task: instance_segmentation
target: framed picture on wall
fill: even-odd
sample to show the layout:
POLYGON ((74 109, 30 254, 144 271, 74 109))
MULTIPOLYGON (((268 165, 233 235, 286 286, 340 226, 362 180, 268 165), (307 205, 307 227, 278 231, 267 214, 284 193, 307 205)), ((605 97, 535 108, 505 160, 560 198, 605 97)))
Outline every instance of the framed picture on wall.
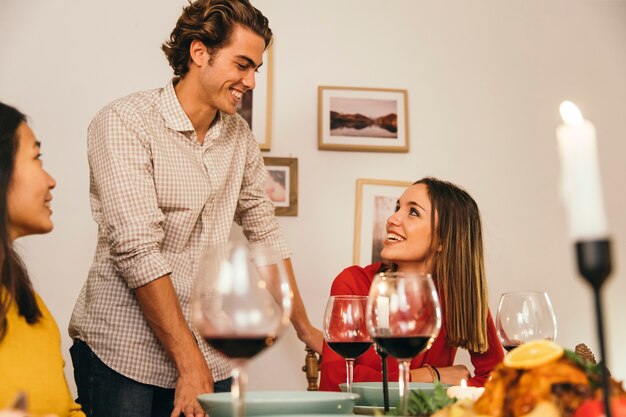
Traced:
POLYGON ((353 264, 358 265, 368 265, 381 260, 380 253, 383 247, 383 242, 386 236, 386 220, 394 211, 397 200, 408 186, 412 184, 411 182, 368 179, 357 179, 356 188, 356 199, 354 243, 353 254, 353 264))
POLYGON ((252 90, 248 90, 239 101, 237 111, 248 123, 262 151, 269 151, 271 148, 271 126, 272 104, 272 48, 271 46, 263 53, 263 64, 255 75, 256 87, 252 90))
POLYGON ((268 177, 265 184, 265 192, 269 199, 274 203, 276 216, 297 216, 298 206, 297 192, 298 188, 298 167, 297 158, 264 157, 264 162, 268 173, 268 177))
POLYGON ((409 140, 407 114, 407 90, 345 87, 318 86, 318 148, 324 150, 394 152, 409 152, 409 140))

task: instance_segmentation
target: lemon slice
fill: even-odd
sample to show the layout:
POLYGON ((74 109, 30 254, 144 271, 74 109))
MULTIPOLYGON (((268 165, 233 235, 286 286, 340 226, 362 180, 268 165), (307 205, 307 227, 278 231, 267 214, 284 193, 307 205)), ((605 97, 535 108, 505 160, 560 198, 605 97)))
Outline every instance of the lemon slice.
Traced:
POLYGON ((513 368, 521 368, 525 369, 532 368, 542 365, 560 358, 563 354, 563 348, 554 342, 546 340, 534 340, 523 344, 510 351, 504 358, 504 365, 513 368))

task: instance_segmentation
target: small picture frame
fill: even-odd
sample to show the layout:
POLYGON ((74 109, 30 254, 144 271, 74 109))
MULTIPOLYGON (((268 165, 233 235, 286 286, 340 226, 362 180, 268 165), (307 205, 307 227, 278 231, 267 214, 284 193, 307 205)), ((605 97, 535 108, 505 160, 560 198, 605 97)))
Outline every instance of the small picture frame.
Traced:
POLYGON ((298 210, 298 200, 297 196, 298 184, 298 163, 297 158, 264 157, 264 162, 268 173, 268 177, 265 184, 265 191, 267 196, 273 203, 275 207, 275 215, 280 216, 297 216, 298 210))
POLYGON ((407 90, 394 89, 345 87, 318 86, 318 148, 322 150, 357 151, 388 152, 408 152, 409 148, 407 90))
POLYGON ((357 179, 356 185, 355 214, 355 226, 353 256, 353 264, 358 265, 368 265, 382 260, 380 254, 386 234, 386 220, 394 211, 397 200, 413 182, 369 179, 357 179))
POLYGON ((238 104, 237 111, 248 123, 262 151, 269 151, 271 147, 272 93, 272 45, 263 53, 263 63, 255 77, 256 86, 253 90, 249 90, 245 93, 238 104))

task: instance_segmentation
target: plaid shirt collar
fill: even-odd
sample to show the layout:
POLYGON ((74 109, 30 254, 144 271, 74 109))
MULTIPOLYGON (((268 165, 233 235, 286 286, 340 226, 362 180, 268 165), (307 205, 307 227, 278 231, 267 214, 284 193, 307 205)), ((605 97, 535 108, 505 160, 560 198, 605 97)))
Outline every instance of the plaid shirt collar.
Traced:
MULTIPOLYGON (((173 77, 168 83, 162 91, 160 99, 160 112, 167 126, 171 129, 180 132, 192 132, 195 130, 193 125, 179 101, 175 91, 175 84, 179 81, 179 77, 173 77)), ((216 119, 209 130, 209 138, 219 137, 221 131, 224 118, 221 112, 217 111, 216 119)))

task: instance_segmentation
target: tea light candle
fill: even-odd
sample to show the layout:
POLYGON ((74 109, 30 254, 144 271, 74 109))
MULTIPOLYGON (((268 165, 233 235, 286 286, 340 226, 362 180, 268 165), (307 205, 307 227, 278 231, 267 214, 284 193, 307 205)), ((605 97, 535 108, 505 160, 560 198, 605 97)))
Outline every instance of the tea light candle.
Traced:
POLYGON ((461 381, 461 385, 457 386, 452 386, 447 389, 447 395, 452 398, 456 398, 459 400, 470 400, 475 401, 482 395, 484 391, 484 387, 473 387, 467 386, 467 382, 463 379, 461 381))
POLYGON ((560 105, 560 111, 564 124, 558 127, 557 132, 558 146, 561 164, 561 191, 568 212, 569 228, 570 237, 575 241, 602 239, 607 237, 607 226, 604 209, 596 142, 596 132, 594 127, 589 121, 585 120, 577 107, 572 102, 566 101, 560 105))

